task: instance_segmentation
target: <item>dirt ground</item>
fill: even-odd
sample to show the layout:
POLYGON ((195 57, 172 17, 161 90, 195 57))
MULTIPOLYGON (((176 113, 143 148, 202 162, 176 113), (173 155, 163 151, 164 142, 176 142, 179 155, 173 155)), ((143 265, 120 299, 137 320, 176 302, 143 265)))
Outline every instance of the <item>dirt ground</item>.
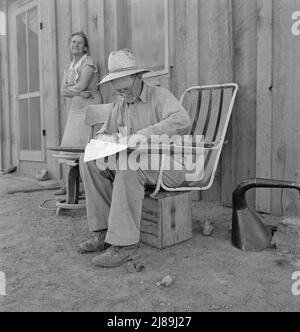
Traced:
POLYGON ((55 198, 52 191, 45 190, 31 193, 7 194, 7 190, 41 186, 33 181, 13 176, 0 176, 0 270, 6 274, 7 286, 7 297, 0 296, 0 312, 60 311, 133 312, 187 312, 220 311, 300 311, 300 297, 293 296, 291 289, 293 272, 300 271, 300 262, 296 257, 276 253, 273 249, 258 253, 245 253, 232 247, 229 229, 231 218, 231 210, 224 208, 218 203, 196 203, 193 209, 194 221, 194 235, 192 240, 165 250, 157 250, 146 245, 142 246, 144 270, 139 273, 128 273, 124 266, 113 269, 95 268, 91 261, 94 255, 82 256, 77 253, 77 244, 89 236, 84 213, 76 213, 69 216, 56 216, 54 211, 42 210, 38 207, 42 201, 55 198), (212 237, 204 237, 201 233, 201 226, 206 219, 214 221, 215 231, 212 237), (174 283, 168 288, 154 285, 168 274, 174 278, 174 283))

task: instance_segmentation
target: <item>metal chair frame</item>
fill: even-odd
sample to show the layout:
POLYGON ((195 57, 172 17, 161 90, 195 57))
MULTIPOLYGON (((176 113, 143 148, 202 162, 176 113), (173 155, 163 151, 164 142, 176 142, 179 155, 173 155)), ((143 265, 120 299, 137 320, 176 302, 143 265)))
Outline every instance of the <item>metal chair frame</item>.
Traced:
MULTIPOLYGON (((215 151, 213 165, 209 171, 209 182, 202 186, 183 186, 171 188, 163 183, 163 178, 164 166, 166 155, 162 155, 160 171, 158 181, 155 190, 151 196, 154 197, 158 194, 161 189, 171 192, 196 191, 202 191, 210 189, 213 184, 218 165, 219 160, 224 143, 227 130, 230 120, 234 104, 237 94, 239 88, 237 84, 233 83, 227 84, 210 85, 200 86, 194 86, 187 89, 182 95, 180 99, 182 106, 187 95, 194 91, 198 91, 197 109, 195 115, 191 132, 191 135, 202 135, 206 133, 195 132, 198 122, 202 118, 200 117, 202 93, 205 91, 209 91, 209 97, 208 108, 211 108, 206 112, 212 117, 213 111, 218 111, 219 113, 223 111, 227 112, 222 127, 217 129, 217 135, 220 138, 216 141, 206 142, 209 143, 202 146, 193 146, 190 153, 195 154, 199 153, 199 150, 212 156, 210 152, 215 151), (213 109, 212 105, 213 91, 217 90, 221 90, 220 99, 220 103, 217 108, 213 109), (224 110, 223 99, 225 90, 232 90, 232 94, 228 106, 224 110)), ((223 114, 218 114, 218 120, 222 117, 223 114)), ((206 121, 210 121, 210 119, 205 119, 206 121)))

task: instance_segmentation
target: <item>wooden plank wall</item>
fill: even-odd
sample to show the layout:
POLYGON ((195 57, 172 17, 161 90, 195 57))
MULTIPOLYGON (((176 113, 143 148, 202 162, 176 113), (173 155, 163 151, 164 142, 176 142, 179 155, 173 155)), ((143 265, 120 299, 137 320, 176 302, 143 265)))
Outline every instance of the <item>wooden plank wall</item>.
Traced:
MULTIPOLYGON (((0 68, 1 66, 0 75, 1 88, 0 95, 0 119, 1 117, 0 123, 1 127, 0 128, 1 160, 1 168, 5 168, 12 164, 12 141, 10 117, 10 90, 9 67, 8 40, 8 36, 0 36, 0 68)), ((8 11, 8 4, 6 0, 2 0, 0 3, 0 10, 4 12, 7 17, 8 11)))
MULTIPOLYGON (((0 169, 4 169, 4 150, 5 152, 4 145, 4 132, 3 134, 4 127, 3 123, 4 119, 4 113, 3 115, 4 109, 4 100, 3 102, 4 96, 3 89, 1 89, 0 94, 0 169)), ((3 49, 3 45, 5 38, 5 36, 0 36, 0 76, 1 88, 3 85, 3 65, 5 61, 3 49)), ((1 10, 4 14, 5 13, 3 4, 3 0, 0 0, 0 12, 1 10)))
MULTIPOLYGON (((169 0, 169 12, 170 74, 160 78, 160 84, 169 88, 178 98, 188 86, 235 81, 240 87, 227 139, 229 143, 225 146, 214 186, 211 190, 201 195, 206 200, 221 200, 230 206, 232 189, 243 179, 258 176, 299 181, 299 131, 300 115, 298 108, 300 95, 298 92, 300 63, 300 38, 291 34, 291 14, 300 8, 300 0, 169 0)), ((59 97, 59 86, 65 66, 71 61, 67 43, 71 33, 83 29, 89 37, 92 56, 97 60, 102 76, 107 73, 107 59, 110 52, 125 42, 124 15, 119 15, 125 3, 120 0, 53 0, 49 1, 39 0, 46 25, 44 32, 44 51, 49 52, 44 58, 45 74, 49 73, 50 81, 45 83, 45 103, 47 110, 46 121, 52 123, 52 141, 60 142, 67 117, 67 105, 65 100, 59 97)), ((294 191, 257 191, 257 208, 263 211, 289 214, 299 212, 299 202, 294 191)), ((12 138, 15 134, 10 135, 9 92, 8 74, 5 53, 5 44, 2 39, 0 45, 1 59, 2 121, 6 129, 1 131, 4 159, 10 161, 12 138)), ((109 103, 112 99, 110 86, 101 88, 102 100, 109 103)), ((57 172, 54 165, 57 161, 48 156, 53 171, 57 172)), ((249 197, 254 201, 254 190, 249 197)), ((1 0, 0 5, 6 2, 1 0)))
MULTIPOLYGON (((3 101, 2 91, 0 91, 0 169, 4 169, 4 149, 3 145, 4 139, 3 128, 3 112, 4 108, 3 101)), ((3 36, 0 36, 0 75, 1 87, 2 85, 2 67, 3 69, 2 62, 2 55, 1 48, 2 40, 3 36)))
MULTIPOLYGON (((232 8, 231 1, 223 0, 212 0, 208 1, 202 0, 174 0, 174 20, 176 23, 174 29, 174 57, 173 66, 171 71, 170 86, 172 91, 178 99, 186 88, 195 85, 226 83, 231 82, 233 78, 232 47, 232 8)), ((208 200, 229 200, 231 196, 232 178, 231 169, 232 171, 231 143, 226 147, 223 155, 223 159, 216 175, 216 179, 212 189, 201 194, 202 198, 208 200), (227 166, 222 168, 222 164, 227 166), (229 181, 230 186, 226 185, 229 181)), ((231 129, 229 129, 229 137, 231 134, 231 129)))
MULTIPOLYGON (((46 142, 46 146, 58 146, 60 143, 60 136, 62 132, 60 125, 60 117, 61 111, 59 105, 59 84, 58 86, 59 79, 58 70, 59 66, 58 55, 60 50, 58 50, 57 37, 60 33, 57 29, 56 10, 57 5, 56 0, 50 0, 46 1, 40 0, 40 13, 43 24, 42 36, 41 40, 42 44, 42 65, 43 79, 42 89, 44 113, 44 119, 47 129, 46 142)), ((60 169, 56 158, 53 158, 53 152, 47 150, 47 162, 50 173, 54 178, 58 178, 61 176, 60 169)))
MULTIPOLYGON (((300 121, 299 108, 300 96, 298 92, 300 68, 299 58, 300 54, 299 36, 293 35, 291 29, 293 24, 292 15, 295 11, 299 11, 300 5, 300 0, 262 0, 258 2, 259 15, 258 26, 257 107, 257 176, 283 180, 290 180, 300 183, 299 169, 300 165, 299 150, 300 121)), ((299 215, 300 209, 300 202, 298 198, 298 193, 294 190, 286 190, 275 189, 271 190, 261 190, 257 191, 256 206, 258 210, 286 216, 293 215, 299 215)))
MULTIPOLYGON (((185 89, 193 85, 223 83, 232 81, 234 76, 233 65, 233 33, 232 6, 233 0, 169 0, 170 50, 170 74, 160 78, 160 85, 170 88, 178 99, 185 89)), ((124 1, 120 0, 51 0, 51 8, 55 10, 55 14, 49 28, 46 24, 43 35, 50 33, 46 40, 54 47, 51 51, 44 41, 45 49, 50 51, 45 60, 45 76, 51 67, 54 73, 51 77, 51 85, 57 78, 56 87, 51 87, 51 98, 58 98, 56 114, 48 113, 46 121, 50 121, 49 114, 56 119, 51 122, 59 125, 53 130, 53 134, 58 134, 56 141, 60 143, 67 117, 67 101, 59 97, 59 87, 65 66, 69 63, 70 57, 68 46, 68 40, 72 32, 83 30, 88 34, 91 47, 91 54, 98 62, 102 77, 107 71, 107 60, 109 53, 125 40, 123 24, 124 16, 118 15, 124 6, 124 1), (56 37, 56 43, 54 44, 54 33, 56 37)), ((234 185, 234 163, 233 155, 234 145, 233 125, 229 130, 229 144, 225 147, 223 155, 213 188, 201 196, 210 200, 218 200, 223 199, 226 203, 230 203, 232 189, 234 185)), ((107 86, 101 90, 104 102, 111 102, 111 89, 107 86)), ((51 102, 49 92, 45 92, 45 102, 49 110, 54 106, 51 102)), ((46 10, 50 5, 45 5, 45 1, 39 0, 44 13, 43 19, 47 21, 46 10)), ((48 156, 48 162, 54 170, 57 161, 48 156)), ((46 87, 50 84, 44 79, 46 87)), ((50 142, 54 142, 53 136, 50 142)))
MULTIPOLYGON (((71 2, 64 0, 57 0, 56 8, 57 22, 57 31, 60 31, 57 35, 58 62, 58 69, 59 83, 61 83, 62 78, 64 70, 67 65, 71 60, 70 56, 68 39, 71 34, 72 28, 71 13, 71 2)), ((62 137, 64 127, 66 123, 67 117, 67 110, 69 105, 68 100, 69 99, 60 97, 60 137, 62 137)))
MULTIPOLYGON (((3 91, 1 88, 0 94, 0 169, 4 169, 4 150, 5 152, 4 145, 4 131, 3 133, 4 127, 4 123, 3 125, 4 117, 4 113, 3 115, 4 109, 4 103, 3 99, 4 95, 3 91)), ((6 37, 0 35, 0 77, 1 87, 3 86, 3 73, 2 75, 4 59, 3 58, 4 54, 2 51, 3 39, 6 37)), ((2 0, 0 3, 1 4, 0 8, 2 9, 2 0)))
MULTIPOLYGON (((272 6, 272 0, 258 0, 258 21, 259 23, 257 29, 257 103, 256 136, 257 145, 256 154, 256 176, 260 178, 272 178, 272 109, 273 105, 272 101, 273 85, 273 63, 272 59, 273 43, 273 32, 272 23, 273 19, 272 6)), ((258 211, 267 212, 267 213, 271 211, 271 189, 258 189, 256 192, 256 207, 258 211)))
MULTIPOLYGON (((220 83, 232 81, 232 63, 231 16, 231 0, 213 0, 209 1, 201 0, 171 0, 169 4, 170 22, 170 50, 173 55, 170 60, 172 68, 169 76, 161 78, 161 85, 170 88, 175 95, 179 98, 186 88, 193 85, 212 83, 220 83), (209 59, 214 59, 213 63, 209 59)), ((101 72, 101 76, 107 72, 106 64, 109 53, 120 45, 125 46, 126 32, 124 25, 124 15, 117 15, 124 10, 124 1, 116 0, 56 0, 57 28, 58 74, 61 80, 65 66, 70 60, 67 42, 72 32, 82 30, 88 34, 91 48, 91 54, 98 62, 101 72)), ((211 191, 202 195, 207 199, 221 199, 222 192, 222 167, 220 167, 214 187, 211 191)), ((65 99, 60 98, 60 135, 62 135, 67 116, 67 105, 65 99)), ((104 86, 101 90, 104 102, 111 102, 111 91, 109 86, 104 86)), ((226 157, 225 165, 231 164, 230 150, 226 157)), ((233 167, 224 167, 223 171, 228 172, 233 167)), ((230 197, 229 192, 226 197, 230 197)))
MULTIPOLYGON (((293 24, 292 17, 293 12, 299 11, 300 5, 300 0, 273 0, 274 29, 274 39, 276 42, 274 46, 273 63, 274 79, 273 94, 272 149, 273 153, 272 158, 272 175, 274 178, 290 180, 300 183, 300 176, 299 172, 300 160, 300 114, 299 110, 300 100, 299 88, 300 72, 300 49, 299 36, 294 36, 290 30, 293 24)), ((279 190, 274 190, 272 196, 272 211, 286 215, 299 215, 300 211, 300 203, 297 192, 290 190, 286 190, 282 192, 279 190)))
MULTIPOLYGON (((250 0, 244 0, 242 1, 236 0, 233 2, 234 32, 234 42, 235 46, 234 53, 234 79, 239 85, 240 89, 238 93, 234 115, 234 136, 235 142, 233 147, 234 169, 234 178, 233 183, 235 185, 247 178, 255 177, 256 161, 256 93, 257 75, 256 71, 257 65, 257 5, 256 1, 250 0)), ((250 201, 254 205, 254 190, 250 194, 250 201)))

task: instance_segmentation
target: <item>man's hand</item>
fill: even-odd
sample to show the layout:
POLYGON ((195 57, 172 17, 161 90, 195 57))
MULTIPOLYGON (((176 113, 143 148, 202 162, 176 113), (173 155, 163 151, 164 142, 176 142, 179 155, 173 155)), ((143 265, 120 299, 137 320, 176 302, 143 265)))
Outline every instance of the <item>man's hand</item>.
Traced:
POLYGON ((94 139, 106 142, 109 142, 128 145, 128 148, 134 149, 138 148, 138 146, 147 144, 147 138, 143 135, 137 135, 139 134, 132 135, 128 137, 124 137, 120 134, 116 133, 117 134, 109 135, 105 135, 101 134, 98 136, 94 138, 94 139))
POLYGON ((82 98, 83 98, 87 99, 91 97, 91 92, 89 91, 82 91, 80 94, 82 98))
POLYGON ((118 143, 118 138, 117 134, 111 135, 109 135, 101 134, 97 136, 93 139, 105 142, 116 143, 118 143))

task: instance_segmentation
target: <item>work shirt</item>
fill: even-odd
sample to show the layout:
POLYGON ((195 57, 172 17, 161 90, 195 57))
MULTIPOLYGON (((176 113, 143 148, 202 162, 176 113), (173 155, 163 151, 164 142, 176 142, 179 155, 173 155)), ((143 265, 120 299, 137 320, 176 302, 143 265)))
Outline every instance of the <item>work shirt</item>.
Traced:
MULTIPOLYGON (((164 88, 154 86, 150 86, 144 83, 140 97, 132 104, 126 103, 124 99, 120 98, 111 112, 106 122, 96 135, 112 135, 121 132, 119 128, 126 128, 128 135, 136 134, 144 136, 148 140, 153 136, 167 135, 171 139, 177 140, 179 136, 189 135, 191 130, 191 121, 187 112, 175 97, 174 95, 164 88)), ((163 168, 166 170, 182 170, 190 174, 186 178, 186 182, 189 183, 201 180, 203 176, 203 167, 201 166, 202 156, 197 156, 196 160, 190 155, 184 155, 180 152, 176 154, 166 154, 170 157, 167 158, 164 152, 166 159, 163 168)), ((150 153, 153 157, 153 152, 150 153)), ((151 169, 154 169, 152 164, 151 169)))
POLYGON ((119 132, 119 127, 126 127, 128 135, 135 134, 139 134, 144 136, 148 139, 153 135, 166 135, 171 136, 176 135, 180 135, 180 136, 189 134, 191 129, 191 121, 187 112, 173 95, 167 90, 163 88, 154 86, 149 86, 144 81, 142 91, 138 99, 132 104, 127 104, 123 98, 120 98, 110 114, 106 122, 98 134, 104 134, 111 135, 119 132))

